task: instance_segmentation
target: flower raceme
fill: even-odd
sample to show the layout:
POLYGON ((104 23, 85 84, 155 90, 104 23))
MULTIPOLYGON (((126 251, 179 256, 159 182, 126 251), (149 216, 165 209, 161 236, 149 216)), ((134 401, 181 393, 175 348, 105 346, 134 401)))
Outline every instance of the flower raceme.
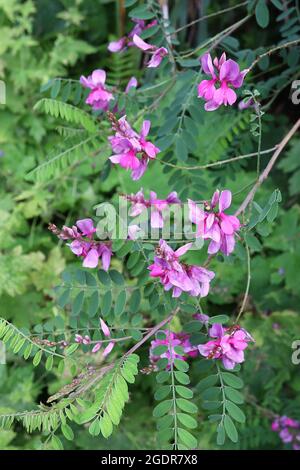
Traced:
POLYGON ((235 236, 241 225, 237 217, 233 215, 228 215, 223 212, 230 207, 232 200, 232 194, 228 189, 221 192, 218 189, 213 195, 210 203, 206 202, 204 204, 204 210, 197 205, 194 201, 189 200, 189 215, 190 219, 197 227, 197 231, 196 236, 205 239, 211 239, 208 249, 208 254, 214 254, 220 251, 227 256, 233 252, 235 244, 235 236))
POLYGON ((148 69, 149 68, 157 68, 161 63, 161 62, 166 55, 168 55, 168 50, 164 47, 158 47, 154 45, 147 43, 136 34, 133 37, 133 41, 136 46, 137 47, 145 52, 147 52, 151 54, 151 58, 147 64, 148 69))
POLYGON ((175 251, 163 240, 159 240, 159 245, 156 250, 156 255, 154 259, 154 263, 148 267, 151 277, 158 277, 163 285, 166 291, 173 289, 173 297, 179 297, 183 292, 187 292, 192 296, 198 296, 203 297, 209 293, 210 282, 215 276, 214 272, 208 270, 202 267, 194 265, 188 265, 180 262, 179 258, 187 252, 192 247, 192 242, 184 245, 175 251))
POLYGON ((99 258, 101 258, 102 263, 102 267, 106 272, 109 268, 112 254, 111 242, 103 242, 95 241, 93 238, 96 228, 94 227, 92 219, 87 218, 87 219, 78 220, 72 227, 63 226, 62 230, 60 230, 53 224, 49 224, 49 229, 61 239, 64 240, 74 240, 68 244, 72 252, 77 256, 83 258, 83 267, 90 268, 94 268, 98 266, 99 258))
POLYGON ((107 90, 105 86, 106 76, 106 71, 99 69, 93 71, 91 75, 87 77, 81 76, 80 78, 80 82, 85 88, 89 88, 91 91, 88 96, 86 100, 86 104, 90 105, 94 110, 102 110, 106 111, 109 105, 109 101, 113 99, 112 93, 107 90))
POLYGON ((282 416, 276 418, 272 423, 271 427, 273 431, 278 432, 279 436, 283 443, 288 443, 292 445, 293 450, 300 450, 300 422, 286 416, 282 416))
POLYGON ((111 41, 108 46, 108 50, 111 52, 120 52, 124 51, 127 47, 130 47, 135 45, 132 40, 132 39, 135 34, 139 35, 144 31, 152 27, 157 25, 157 20, 154 20, 147 24, 144 20, 140 19, 133 18, 132 20, 135 24, 133 28, 128 34, 127 36, 124 36, 119 39, 115 41, 111 41))
POLYGON ((151 341, 151 347, 150 345, 149 355, 151 364, 155 366, 158 361, 163 358, 166 358, 168 361, 167 370, 172 365, 175 359, 183 360, 186 361, 190 357, 195 357, 198 355, 198 351, 197 346, 192 346, 190 342, 189 335, 183 332, 177 333, 172 332, 168 330, 164 330, 159 332, 163 337, 163 339, 156 338, 155 340, 151 341), (166 351, 158 355, 155 350, 159 346, 166 346, 166 351), (181 347, 183 352, 182 354, 178 354, 175 349, 175 347, 181 347))
POLYGON ((205 98, 206 103, 204 107, 206 111, 214 111, 222 105, 232 105, 237 101, 237 96, 235 92, 231 87, 237 89, 242 86, 244 78, 248 71, 248 69, 241 71, 240 70, 238 63, 231 59, 226 60, 226 55, 224 52, 218 60, 217 56, 213 61, 209 53, 205 53, 200 59, 200 60, 204 73, 210 76, 211 78, 207 80, 202 80, 198 86, 198 97, 205 98))
POLYGON ((112 113, 108 113, 108 117, 112 123, 112 127, 115 132, 115 136, 110 136, 109 139, 112 149, 115 154, 110 157, 112 163, 117 164, 126 169, 130 169, 132 179, 137 180, 141 178, 147 167, 149 160, 155 159, 160 150, 156 146, 146 139, 149 133, 151 125, 151 121, 144 120, 140 134, 134 131, 123 115, 118 121, 112 113))
MULTIPOLYGON (((75 342, 79 344, 82 344, 87 345, 91 344, 91 338, 87 335, 83 336, 79 334, 75 334, 75 342)), ((100 318, 100 326, 103 333, 105 337, 110 338, 111 334, 111 333, 106 323, 100 318)), ((106 347, 104 349, 102 353, 102 357, 105 358, 112 350, 115 344, 115 342, 114 341, 110 341, 106 347)), ((92 350, 92 354, 98 352, 101 348, 102 344, 101 340, 95 344, 95 345, 92 350)))
POLYGON ((151 215, 150 224, 152 228, 162 228, 164 225, 164 217, 169 206, 173 204, 180 204, 181 201, 178 198, 176 192, 172 192, 164 199, 158 199, 155 192, 151 191, 149 199, 146 200, 142 189, 135 194, 125 195, 126 199, 131 202, 131 208, 128 214, 132 217, 138 216, 149 209, 151 209, 151 215))
POLYGON ((205 344, 198 345, 198 349, 201 355, 209 359, 220 359, 226 369, 233 369, 238 364, 244 362, 244 350, 248 347, 248 343, 254 340, 246 330, 237 325, 230 328, 224 328, 221 324, 215 323, 209 330, 209 335, 212 339, 205 344))

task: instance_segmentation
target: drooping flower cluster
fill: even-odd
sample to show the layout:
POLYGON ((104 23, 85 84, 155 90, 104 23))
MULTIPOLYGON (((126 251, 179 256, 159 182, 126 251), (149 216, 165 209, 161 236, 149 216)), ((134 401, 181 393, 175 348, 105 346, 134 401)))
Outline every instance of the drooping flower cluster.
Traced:
POLYGON ((113 99, 113 94, 105 88, 106 75, 106 71, 98 69, 93 71, 91 75, 87 77, 81 76, 80 78, 80 82, 85 88, 89 88, 91 91, 88 96, 86 100, 86 104, 90 105, 94 110, 102 110, 106 111, 109 106, 109 101, 113 99))
POLYGON ((149 68, 154 68, 158 67, 165 56, 168 55, 168 50, 164 47, 158 47, 154 45, 147 43, 136 34, 133 37, 133 41, 136 46, 143 51, 151 54, 151 58, 147 64, 148 69, 149 68))
POLYGON ((230 328, 224 328, 221 324, 215 323, 209 330, 209 335, 212 339, 206 343, 198 346, 198 349, 201 355, 209 359, 220 359, 226 369, 233 369, 238 364, 244 362, 244 350, 248 347, 248 343, 254 340, 246 330, 236 325, 230 328))
POLYGON ((230 207, 232 199, 232 195, 229 190, 225 190, 220 193, 218 189, 213 195, 210 203, 206 202, 204 204, 204 210, 197 205, 194 201, 189 200, 189 214, 191 222, 197 225, 197 232, 196 236, 205 239, 210 239, 211 241, 208 248, 208 254, 214 254, 221 250, 226 256, 233 252, 235 244, 235 236, 241 225, 237 217, 233 215, 228 215, 223 212, 230 207))
MULTIPOLYGON (((92 343, 91 338, 87 335, 83 336, 79 334, 75 334, 75 342, 81 344, 88 345, 92 343)), ((111 333, 106 323, 100 318, 100 326, 103 333, 105 337, 109 338, 111 337, 111 333)), ((107 356, 112 350, 115 344, 115 342, 114 341, 110 341, 107 346, 103 349, 102 356, 103 358, 107 356)), ((92 350, 92 353, 95 353, 99 351, 102 345, 102 341, 97 341, 95 345, 92 350)))
POLYGON ((151 277, 158 277, 163 285, 166 291, 173 289, 173 297, 179 297, 183 292, 187 292, 192 296, 206 297, 209 291, 210 281, 214 278, 215 273, 200 266, 192 265, 188 265, 180 262, 179 258, 187 252, 192 247, 192 242, 184 245, 175 251, 163 240, 161 239, 156 250, 156 255, 154 259, 154 263, 148 267, 151 277))
POLYGON ((151 364, 156 365, 159 359, 165 358, 168 359, 168 363, 167 368, 169 369, 171 365, 174 361, 174 359, 186 360, 190 357, 195 357, 198 355, 198 351, 197 346, 192 346, 190 342, 189 335, 183 332, 177 333, 172 332, 168 330, 164 330, 160 332, 164 338, 162 339, 157 338, 151 342, 149 353, 150 360, 151 364), (160 354, 155 353, 155 349, 159 346, 165 346, 167 347, 166 351, 160 354), (178 354, 175 349, 175 347, 181 347, 183 350, 183 354, 178 354))
POLYGON ((226 60, 226 55, 224 52, 219 60, 217 56, 213 61, 209 53, 205 53, 200 59, 200 60, 204 73, 210 76, 211 78, 207 80, 202 80, 198 86, 198 97, 204 98, 206 102, 204 107, 206 111, 212 111, 218 108, 222 105, 232 105, 237 101, 237 96, 235 92, 231 87, 237 89, 242 86, 244 78, 248 71, 248 69, 241 71, 238 63, 231 59, 226 60))
POLYGON ((141 214, 151 208, 151 217, 150 221, 151 227, 156 228, 162 228, 164 225, 164 216, 169 205, 176 204, 180 204, 180 200, 177 196, 177 192, 172 192, 164 199, 158 199, 155 192, 151 191, 149 199, 146 200, 142 189, 135 194, 126 195, 127 200, 131 202, 131 207, 129 213, 130 217, 135 217, 141 214))
POLYGON ((112 113, 107 113, 112 123, 112 127, 115 132, 115 136, 110 136, 109 141, 115 154, 109 158, 114 164, 118 164, 123 168, 131 170, 131 176, 133 180, 137 180, 141 178, 147 167, 149 160, 155 159, 160 150, 156 146, 146 139, 151 127, 151 122, 147 120, 144 120, 140 134, 134 131, 123 115, 118 121, 112 113))
POLYGON ((271 427, 273 431, 277 432, 283 443, 287 443, 292 445, 293 450, 300 450, 300 422, 286 416, 282 416, 275 419, 273 422, 271 427))
POLYGON ((121 52, 125 50, 127 46, 128 47, 134 46, 132 39, 135 35, 139 35, 144 31, 152 27, 157 25, 157 20, 154 20, 147 24, 144 20, 140 19, 133 18, 132 20, 135 24, 133 28, 128 34, 127 36, 124 36, 119 39, 115 41, 111 41, 108 46, 108 50, 111 52, 121 52))
POLYGON ((112 254, 111 242, 104 242, 96 241, 93 239, 96 228, 94 227, 92 219, 87 218, 87 219, 78 220, 72 227, 63 226, 62 230, 60 230, 53 224, 49 224, 49 229, 62 240, 73 240, 72 242, 67 244, 75 255, 83 258, 83 267, 90 268, 98 267, 99 259, 101 257, 102 267, 106 272, 109 268, 112 254))

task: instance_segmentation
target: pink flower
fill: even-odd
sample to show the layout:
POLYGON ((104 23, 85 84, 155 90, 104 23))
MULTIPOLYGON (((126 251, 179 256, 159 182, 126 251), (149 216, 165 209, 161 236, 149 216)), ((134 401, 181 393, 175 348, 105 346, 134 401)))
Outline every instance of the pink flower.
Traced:
POLYGON ((225 190, 220 193, 218 189, 214 194, 210 203, 205 203, 204 210, 199 207, 195 202, 189 200, 190 220, 197 225, 197 237, 211 240, 208 249, 208 254, 214 254, 221 250, 227 257, 234 250, 236 233, 240 228, 240 223, 237 217, 225 214, 224 211, 230 207, 232 198, 232 194, 229 190, 225 190))
POLYGON ((121 37, 121 38, 115 41, 111 41, 108 46, 108 50, 111 52, 115 53, 116 52, 120 52, 124 51, 128 47, 134 46, 134 44, 131 39, 132 39, 135 34, 139 35, 145 30, 156 25, 158 20, 154 20, 148 24, 143 20, 133 18, 132 20, 135 24, 133 28, 128 34, 128 36, 121 37))
POLYGON ((103 333, 106 337, 110 337, 111 335, 110 331, 106 323, 100 318, 100 323, 101 329, 103 333))
POLYGON ((59 237, 58 238, 65 240, 73 240, 72 242, 67 244, 75 255, 83 258, 83 267, 90 268, 94 268, 98 266, 100 257, 102 262, 102 267, 106 272, 109 268, 112 254, 111 242, 103 242, 95 241, 93 238, 96 228, 94 227, 92 219, 84 219, 76 221, 76 226, 71 228, 64 226, 60 231, 55 225, 51 224, 48 228, 59 237))
POLYGON ((159 246, 156 250, 156 256, 154 259, 154 263, 148 267, 151 277, 159 277, 166 291, 173 289, 173 297, 179 297, 183 291, 187 292, 192 296, 198 296, 203 297, 208 294, 210 280, 214 278, 215 274, 213 272, 199 266, 188 265, 180 263, 179 258, 189 250, 192 245, 192 242, 187 244, 174 251, 167 244, 164 240, 160 240, 159 246))
POLYGON ((180 204, 180 201, 177 196, 177 192, 172 192, 168 195, 166 199, 157 199, 156 193, 152 191, 150 193, 150 197, 147 201, 144 196, 142 189, 135 194, 125 196, 132 204, 129 214, 131 217, 135 217, 141 214, 151 208, 151 227, 156 228, 162 228, 164 224, 164 215, 170 204, 180 204))
POLYGON ((115 132, 114 136, 109 137, 109 139, 112 149, 115 154, 110 157, 112 163, 117 164, 126 169, 130 169, 132 179, 137 180, 142 176, 146 169, 150 159, 155 159, 157 154, 160 150, 156 146, 146 139, 151 127, 151 121, 144 121, 142 127, 140 134, 134 131, 126 120, 126 116, 124 116, 117 121, 112 114, 110 118, 112 121, 112 126, 115 132))
POLYGON ((86 334, 83 338, 83 336, 78 334, 75 334, 75 342, 81 344, 87 345, 91 343, 91 340, 89 336, 87 335, 86 334))
POLYGON ((92 353, 95 353, 99 351, 101 347, 101 344, 103 343, 99 342, 97 343, 96 343, 92 350, 92 353))
POLYGON ((123 51, 126 47, 127 42, 127 38, 125 37, 121 37, 121 38, 115 41, 111 41, 108 46, 108 50, 111 52, 118 52, 123 51))
POLYGON ((102 354, 103 357, 106 357, 112 350, 115 344, 116 343, 112 341, 110 342, 109 342, 107 346, 105 348, 102 354))
POLYGON ((159 333, 163 333, 165 337, 164 339, 159 339, 157 338, 151 342, 150 351, 149 349, 150 360, 151 364, 156 365, 159 359, 165 358, 169 360, 168 361, 167 369, 169 369, 175 358, 176 359, 186 361, 190 357, 195 357, 198 355, 198 351, 197 346, 192 346, 189 339, 189 335, 183 332, 179 333, 170 332, 169 330, 164 330, 159 333), (155 353, 155 349, 159 346, 166 346, 168 350, 158 355, 155 353), (179 347, 180 346, 183 350, 183 354, 180 354, 175 351, 175 347, 179 347))
POLYGON ((147 66, 149 68, 157 68, 160 64, 163 58, 167 55, 168 55, 168 50, 164 47, 158 47, 154 45, 147 43, 136 34, 133 37, 133 41, 136 46, 137 47, 142 50, 151 54, 151 58, 148 63, 147 66))
POLYGON ((132 77, 131 77, 127 84, 126 88, 125 89, 125 94, 128 94, 130 89, 132 88, 136 88, 138 84, 137 80, 134 76, 132 77))
POLYGON ((238 326, 231 328, 225 328, 220 324, 215 323, 209 330, 209 336, 213 339, 204 344, 199 345, 198 349, 201 355, 210 359, 221 359, 223 364, 226 369, 234 369, 235 365, 244 362, 244 351, 248 346, 249 341, 254 341, 248 332, 238 326))
POLYGON ((218 108, 222 105, 232 105, 237 101, 237 96, 235 92, 231 87, 235 88, 239 88, 242 86, 244 78, 248 71, 248 68, 240 72, 239 64, 231 59, 226 60, 226 55, 224 52, 220 58, 221 59, 216 58, 212 61, 211 55, 209 53, 205 53, 200 59, 203 71, 212 78, 208 80, 202 80, 198 86, 198 97, 204 98, 206 102, 205 107, 205 111, 212 111, 218 108))
POLYGON ((91 89, 91 91, 86 99, 86 103, 90 105, 95 110, 101 109, 105 111, 108 109, 109 101, 113 99, 113 95, 105 88, 106 72, 100 69, 96 69, 98 70, 93 71, 91 75, 87 77, 81 76, 80 79, 80 83, 85 87, 91 89))

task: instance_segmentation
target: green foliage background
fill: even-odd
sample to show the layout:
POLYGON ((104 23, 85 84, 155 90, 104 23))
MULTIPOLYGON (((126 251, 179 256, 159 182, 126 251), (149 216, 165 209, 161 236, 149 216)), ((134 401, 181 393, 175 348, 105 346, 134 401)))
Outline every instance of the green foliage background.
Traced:
MULTIPOLYGON (((7 104, 0 106, 0 209, 0 315, 25 332, 51 331, 54 322, 57 328, 69 324, 70 308, 62 299, 64 288, 68 283, 66 272, 74 272, 80 266, 66 247, 61 246, 47 229, 49 221, 66 226, 79 218, 91 216, 93 208, 99 202, 116 199, 118 192, 135 192, 142 186, 157 191, 162 198, 171 190, 177 190, 181 198, 209 199, 212 186, 228 187, 236 194, 234 202, 237 207, 246 194, 245 190, 256 177, 255 162, 246 160, 211 170, 191 172, 157 164, 150 167, 141 182, 133 182, 122 170, 114 169, 107 179, 109 149, 105 143, 108 128, 103 124, 103 136, 91 134, 89 144, 71 152, 61 164, 62 172, 53 165, 37 174, 31 171, 55 155, 77 144, 78 135, 71 135, 55 117, 45 115, 41 106, 34 109, 35 103, 44 97, 84 103, 77 81, 81 74, 86 75, 96 68, 106 68, 108 75, 108 83, 123 89, 131 75, 142 77, 139 52, 131 49, 124 57, 107 53, 107 40, 119 36, 123 26, 118 2, 106 0, 25 0, 0 1, 0 77, 7 85, 7 104), (51 90, 44 85, 58 77, 62 79, 51 83, 51 90)), ((276 188, 283 194, 277 217, 257 224, 247 240, 252 256, 250 297, 242 324, 249 330, 256 340, 240 373, 246 385, 244 411, 248 421, 240 427, 239 444, 225 444, 228 449, 276 449, 283 448, 276 434, 271 432, 268 410, 300 419, 300 388, 299 367, 291 363, 292 341, 300 338, 299 294, 300 252, 300 166, 299 162, 300 140, 298 135, 283 153, 280 163, 254 199, 263 208, 276 188)), ((203 165, 233 156, 256 151, 257 141, 250 133, 249 111, 226 110, 206 114, 193 93, 187 104, 188 84, 198 76, 188 63, 182 63, 182 74, 171 93, 162 100, 159 114, 150 114, 157 136, 156 144, 164 151, 164 161, 184 165, 203 165), (181 113, 187 106, 192 119, 181 113), (166 134, 173 138, 170 146, 166 134)), ((156 449, 156 421, 153 416, 155 377, 137 375, 121 424, 107 441, 101 436, 93 438, 85 427, 74 426, 75 439, 71 441, 60 435, 66 449, 156 449)), ((290 82, 299 76, 299 48, 281 52, 279 56, 261 61, 252 79, 268 107, 263 118, 263 149, 276 145, 294 122, 299 109, 289 99, 290 82)), ((8 352, 6 365, 0 365, 0 413, 33 409, 70 380, 70 372, 46 371, 40 364, 36 367, 8 352)), ((245 27, 223 41, 221 45, 247 65, 269 45, 300 37, 295 9, 285 16, 273 1, 270 23, 264 28, 265 12, 258 14, 258 25, 254 16, 245 27)), ((214 315, 220 314, 233 315, 238 311, 246 281, 245 250, 240 243, 231 259, 214 261, 211 268, 218 273, 218 279, 204 307, 214 315)), ((202 22, 199 27, 178 35, 182 50, 193 47, 241 18, 237 10, 233 10, 226 15, 202 22)), ((28 434, 17 423, 12 429, 0 431, 0 449, 39 449, 44 439, 40 432, 28 434)), ((201 449, 217 449, 214 439, 215 426, 207 421, 200 387, 195 386, 195 397, 201 411, 197 414, 198 428, 195 433, 201 449)), ((193 15, 184 2, 174 1, 171 8, 173 22, 179 27, 193 15)), ((190 378, 194 385, 208 374, 205 360, 191 365, 190 378)), ((200 14, 205 15, 224 8, 223 2, 206 2, 200 14)), ((123 252, 113 262, 113 268, 119 270, 124 262, 128 264, 128 252, 123 252)), ((130 319, 133 327, 143 324, 143 302, 140 314, 130 319)), ((136 115, 134 100, 129 100, 125 108, 129 114, 136 115)), ((204 260, 205 252, 191 255, 195 263, 204 260)), ((146 346, 140 355, 143 366, 148 364, 146 346)), ((278 2, 293 10, 297 2, 278 2)), ((160 317, 156 304, 153 308, 153 321, 160 317)), ((140 101, 150 97, 142 91, 140 101)), ((73 303, 75 289, 69 289, 73 303)), ((151 71, 145 79, 151 82, 151 71)), ((230 1, 229 7, 238 2, 230 1)))

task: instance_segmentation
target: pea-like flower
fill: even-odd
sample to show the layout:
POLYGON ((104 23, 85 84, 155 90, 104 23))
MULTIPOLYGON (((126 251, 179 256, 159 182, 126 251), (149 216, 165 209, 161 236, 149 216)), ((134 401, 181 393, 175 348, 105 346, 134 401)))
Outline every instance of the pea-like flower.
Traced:
POLYGON ((86 104, 90 105, 95 110, 102 110, 106 111, 109 106, 109 101, 113 99, 113 96, 111 92, 109 92, 105 86, 106 76, 106 71, 99 69, 93 71, 91 75, 87 77, 81 76, 80 79, 80 83, 86 88, 92 89, 88 96, 86 100, 86 104))
POLYGON ((220 359, 226 369, 233 369, 238 364, 244 362, 244 350, 247 348, 250 341, 254 341, 250 334, 244 329, 237 325, 231 328, 224 328, 221 324, 215 323, 209 330, 209 335, 212 339, 206 343, 198 346, 198 349, 201 355, 210 359, 220 359))
POLYGON ((197 225, 197 231, 196 236, 205 239, 210 239, 211 241, 208 248, 208 254, 214 254, 219 251, 223 252, 226 256, 233 252, 235 245, 235 236, 241 225, 239 220, 236 216, 226 214, 224 211, 230 207, 232 200, 232 196, 231 191, 225 190, 221 192, 218 189, 213 195, 210 203, 206 202, 205 201, 203 209, 193 201, 189 199, 189 214, 191 222, 197 225))
POLYGON ((204 98, 206 102, 204 107, 206 111, 212 111, 218 108, 222 105, 232 105, 237 101, 237 96, 233 88, 237 89, 241 87, 245 76, 249 70, 247 69, 241 71, 238 63, 231 59, 226 60, 226 55, 224 52, 218 60, 217 56, 213 61, 209 53, 205 53, 200 59, 200 60, 204 73, 210 76, 210 79, 202 80, 198 86, 198 97, 204 98))
POLYGON ((109 118, 112 122, 112 126, 115 132, 115 136, 110 136, 109 139, 112 149, 115 154, 110 157, 112 163, 117 164, 126 169, 130 169, 132 180, 138 180, 143 175, 147 167, 149 160, 155 159, 160 150, 152 143, 146 139, 149 133, 151 125, 151 121, 144 120, 140 134, 133 130, 124 116, 117 120, 112 113, 108 113, 109 118))
POLYGON ((168 50, 164 47, 158 47, 154 45, 147 43, 136 34, 133 37, 133 41, 136 46, 140 49, 151 54, 151 58, 147 64, 148 69, 149 68, 157 68, 161 63, 161 62, 166 55, 168 55, 168 50))
POLYGON ((75 225, 71 227, 63 226, 62 230, 60 230, 53 224, 49 224, 49 230, 63 240, 73 240, 72 242, 67 244, 75 255, 83 258, 83 267, 94 268, 98 266, 99 260, 101 257, 102 267, 106 272, 109 268, 112 254, 111 242, 102 242, 94 240, 94 233, 96 232, 96 228, 94 227, 92 219, 87 218, 87 219, 78 220, 75 225))
POLYGON ((108 50, 113 53, 125 51, 127 47, 131 47, 135 45, 132 40, 134 35, 140 35, 144 31, 156 25, 158 20, 154 20, 147 24, 145 20, 134 18, 132 20, 135 24, 132 30, 128 34, 127 36, 124 36, 119 39, 115 41, 111 41, 108 46, 108 50))
POLYGON ((159 245, 156 250, 156 255, 154 259, 154 263, 148 267, 151 277, 158 277, 163 285, 166 291, 173 289, 172 297, 179 297, 183 292, 187 292, 192 296, 197 296, 204 297, 209 293, 210 281, 214 278, 215 273, 200 266, 193 265, 189 265, 180 262, 179 258, 187 252, 192 247, 192 242, 184 245, 175 251, 163 240, 160 240, 159 245))

